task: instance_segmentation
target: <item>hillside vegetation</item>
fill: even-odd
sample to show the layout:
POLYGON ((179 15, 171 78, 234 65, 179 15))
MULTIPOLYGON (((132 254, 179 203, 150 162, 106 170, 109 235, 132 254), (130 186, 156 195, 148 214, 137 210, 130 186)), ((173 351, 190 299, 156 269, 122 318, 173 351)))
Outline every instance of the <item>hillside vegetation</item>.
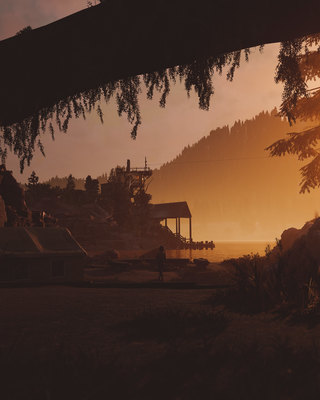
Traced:
POLYGON ((310 220, 319 209, 319 194, 315 191, 310 194, 299 195, 299 169, 303 164, 293 157, 277 158, 270 158, 264 149, 273 142, 285 136, 287 132, 296 130, 311 125, 311 123, 298 123, 292 127, 284 120, 276 116, 278 110, 274 109, 270 112, 262 112, 253 119, 235 122, 232 127, 226 126, 212 130, 210 134, 191 146, 187 146, 173 161, 162 166, 159 170, 155 170, 149 189, 153 202, 187 201, 193 217, 194 236, 196 240, 202 239, 217 240, 270 240, 280 236, 282 231, 291 226, 302 226, 306 220, 310 220))

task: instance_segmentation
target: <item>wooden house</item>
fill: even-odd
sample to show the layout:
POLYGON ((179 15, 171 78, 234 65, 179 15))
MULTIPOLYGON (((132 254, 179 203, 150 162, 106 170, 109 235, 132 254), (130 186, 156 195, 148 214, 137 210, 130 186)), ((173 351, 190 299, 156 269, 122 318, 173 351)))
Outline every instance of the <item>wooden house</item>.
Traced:
POLYGON ((87 261, 87 253, 66 228, 54 227, 43 228, 39 227, 6 227, 0 229, 0 282, 5 282, 48 283, 52 282, 61 283, 82 281, 83 277, 83 269, 87 261))

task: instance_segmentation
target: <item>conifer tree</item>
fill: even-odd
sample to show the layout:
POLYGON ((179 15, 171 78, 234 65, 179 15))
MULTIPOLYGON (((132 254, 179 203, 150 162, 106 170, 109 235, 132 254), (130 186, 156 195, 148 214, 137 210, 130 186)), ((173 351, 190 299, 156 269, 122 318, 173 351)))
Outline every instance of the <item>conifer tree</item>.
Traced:
POLYGON ((71 175, 73 174, 70 174, 67 179, 66 191, 70 191, 68 192, 75 190, 75 178, 71 175))
POLYGON ((313 126, 300 132, 294 132, 288 133, 286 138, 277 141, 265 149, 270 152, 271 156, 281 156, 287 154, 297 155, 300 161, 311 160, 300 169, 302 178, 300 185, 300 193, 308 192, 312 189, 320 186, 320 149, 317 147, 320 139, 320 87, 312 88, 308 89, 308 83, 320 78, 320 34, 317 34, 282 43, 278 59, 279 59, 275 81, 284 83, 284 91, 279 115, 288 119, 289 123, 292 124, 299 120, 312 122, 313 126))
POLYGON ((28 183, 29 181, 28 185, 30 186, 34 186, 38 184, 39 182, 39 178, 36 174, 35 171, 32 171, 32 172, 29 178, 28 179, 28 183))
POLYGON ((88 200, 91 201, 96 201, 98 197, 99 193, 99 183, 98 179, 92 179, 90 175, 89 174, 86 178, 85 184, 85 188, 87 195, 88 200))

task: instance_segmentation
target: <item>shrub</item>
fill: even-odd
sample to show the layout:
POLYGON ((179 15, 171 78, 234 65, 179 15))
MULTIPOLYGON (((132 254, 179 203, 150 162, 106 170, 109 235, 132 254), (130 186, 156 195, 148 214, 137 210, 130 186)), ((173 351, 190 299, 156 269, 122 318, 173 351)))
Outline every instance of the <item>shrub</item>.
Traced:
POLYGON ((265 257, 261 257, 257 254, 251 254, 235 259, 225 260, 224 265, 231 264, 234 269, 233 282, 233 286, 215 295, 214 296, 214 301, 225 305, 232 310, 245 313, 252 313, 264 311, 272 308, 281 301, 281 289, 279 285, 278 271, 277 267, 271 266, 265 257))

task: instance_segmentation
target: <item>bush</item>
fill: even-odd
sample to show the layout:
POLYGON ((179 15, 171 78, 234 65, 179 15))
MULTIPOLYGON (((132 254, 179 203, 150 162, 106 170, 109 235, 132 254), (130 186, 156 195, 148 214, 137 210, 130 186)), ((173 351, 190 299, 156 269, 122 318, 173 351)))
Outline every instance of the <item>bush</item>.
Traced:
POLYGON ((272 308, 277 304, 282 301, 277 267, 271 266, 266 257, 261 257, 257 254, 251 254, 235 259, 231 259, 224 262, 225 265, 229 264, 234 268, 233 285, 232 287, 220 292, 213 297, 215 303, 225 304, 230 310, 246 313, 253 313, 266 311, 272 308))

